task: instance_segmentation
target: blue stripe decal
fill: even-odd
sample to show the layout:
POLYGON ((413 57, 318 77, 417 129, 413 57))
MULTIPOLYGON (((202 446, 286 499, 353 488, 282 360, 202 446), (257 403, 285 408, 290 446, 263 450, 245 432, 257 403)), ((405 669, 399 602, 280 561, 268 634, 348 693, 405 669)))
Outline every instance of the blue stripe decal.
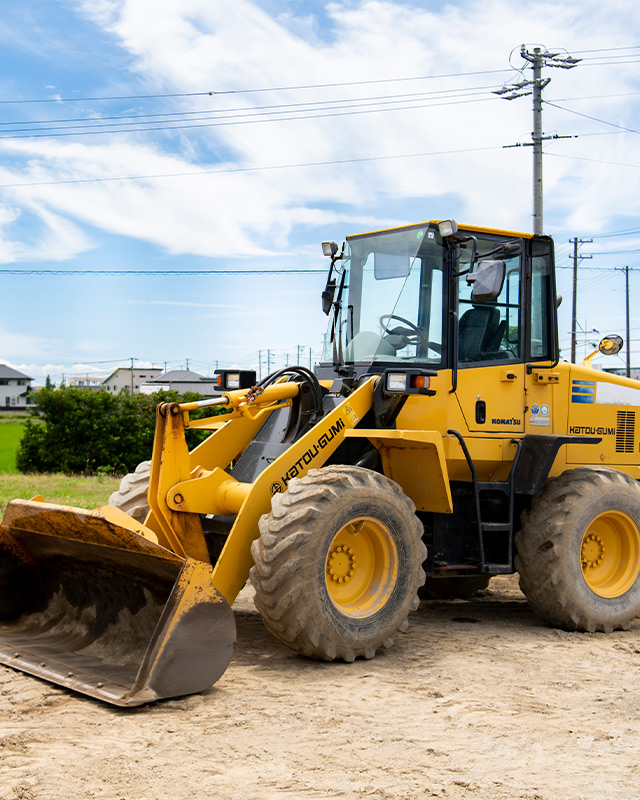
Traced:
POLYGON ((572 395, 572 403, 594 404, 595 400, 595 395, 572 395))
POLYGON ((572 383, 574 385, 595 386, 595 382, 593 381, 589 381, 573 380, 572 383))
POLYGON ((571 391, 575 394, 584 394, 595 395, 595 387, 585 386, 573 386, 571 391))

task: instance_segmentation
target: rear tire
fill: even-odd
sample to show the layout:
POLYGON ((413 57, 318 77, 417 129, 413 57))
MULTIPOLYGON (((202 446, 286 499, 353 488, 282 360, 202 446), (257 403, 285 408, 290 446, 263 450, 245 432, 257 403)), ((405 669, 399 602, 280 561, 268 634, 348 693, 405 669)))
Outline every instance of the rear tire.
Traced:
POLYGON ((424 580, 422 565, 427 553, 421 538, 424 529, 415 514, 415 506, 397 484, 384 476, 359 467, 333 466, 311 471, 303 478, 291 481, 287 492, 273 496, 271 512, 260 518, 260 537, 251 545, 254 563, 250 576, 256 592, 255 601, 267 628, 282 642, 299 653, 319 659, 352 661, 357 657, 372 658, 378 649, 390 647, 397 632, 407 629, 409 612, 418 608, 417 590, 424 580))
POLYGON ((121 482, 119 489, 110 496, 108 504, 124 511, 139 522, 144 522, 149 511, 148 501, 147 497, 150 477, 151 461, 144 461, 137 466, 134 472, 125 475, 121 482))
POLYGON ((553 625, 569 630, 610 632, 617 629, 628 629, 633 619, 640 614, 640 485, 629 476, 611 469, 596 467, 570 470, 550 482, 541 495, 534 499, 530 510, 522 515, 522 529, 516 536, 517 555, 514 563, 520 575, 520 586, 535 612, 553 625))

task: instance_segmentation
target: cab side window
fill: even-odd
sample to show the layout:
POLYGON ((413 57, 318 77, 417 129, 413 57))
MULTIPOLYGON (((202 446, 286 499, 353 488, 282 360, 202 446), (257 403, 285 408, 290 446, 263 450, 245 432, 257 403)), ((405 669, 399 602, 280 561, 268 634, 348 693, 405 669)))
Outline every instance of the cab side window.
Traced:
POLYGON ((466 283, 466 276, 459 277, 459 320, 458 359, 459 363, 481 362, 516 361, 521 360, 520 330, 521 326, 520 311, 520 257, 505 260, 506 275, 501 294, 495 301, 481 302, 471 302, 471 287, 466 283))

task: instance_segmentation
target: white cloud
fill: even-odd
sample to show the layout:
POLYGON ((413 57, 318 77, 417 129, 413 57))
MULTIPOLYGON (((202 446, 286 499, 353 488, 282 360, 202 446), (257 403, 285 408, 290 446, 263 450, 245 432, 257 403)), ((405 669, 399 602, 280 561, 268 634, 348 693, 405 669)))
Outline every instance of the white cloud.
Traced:
MULTIPOLYGON (((71 221, 155 244, 168 252, 210 256, 259 256, 285 248, 292 234, 332 224, 340 230, 359 219, 385 223, 384 214, 370 212, 389 202, 414 201, 417 217, 456 215, 470 222, 526 229, 530 227, 530 148, 501 149, 501 145, 529 140, 530 97, 510 103, 498 100, 383 113, 200 129, 150 141, 142 134, 109 138, 108 143, 70 143, 59 140, 4 140, 1 147, 23 166, 2 169, 2 181, 94 178, 193 171, 215 167, 210 152, 224 153, 229 165, 265 165, 339 160, 366 156, 490 147, 496 150, 355 165, 127 182, 42 186, 11 190, 14 204, 39 215, 50 233, 53 249, 61 259, 91 246, 71 221), (447 195, 444 209, 438 195, 447 195)), ((273 17, 249 0, 219 3, 202 0, 82 0, 81 12, 113 34, 132 58, 132 69, 152 91, 182 92, 325 83, 506 68, 508 48, 531 39, 579 50, 618 44, 640 18, 639 7, 623 0, 605 6, 593 0, 538 3, 472 0, 432 11, 405 3, 382 0, 326 4, 332 29, 318 41, 312 33, 315 22, 310 18, 273 17)), ((561 225, 606 224, 621 199, 628 213, 638 213, 640 202, 630 183, 622 196, 608 169, 584 162, 550 158, 545 161, 546 204, 561 225)), ((331 100, 454 87, 499 85, 506 74, 292 92, 228 95, 184 100, 179 110, 235 108, 319 99, 331 100)), ((569 71, 554 70, 547 97, 606 94, 605 73, 586 66, 569 71)), ((562 133, 601 130, 596 123, 547 107, 544 120, 562 133)), ((606 139, 550 142, 547 149, 563 154, 597 154, 606 139)), ((631 123, 631 104, 622 97, 605 102, 605 116, 631 123)), ((35 258, 33 248, 22 250, 9 240, 4 247, 11 260, 35 258)), ((640 150, 625 137, 620 159, 640 161, 640 150)), ((633 85, 621 73, 619 88, 633 85)))
MULTIPOLYGON (((10 366, 14 366, 9 362, 14 358, 18 358, 26 352, 30 353, 32 358, 45 359, 49 357, 51 353, 55 352, 57 346, 59 346, 59 342, 54 339, 46 339, 25 333, 7 330, 0 326, 0 363, 6 363, 10 366)), ((18 369, 23 369, 20 367, 14 367, 18 369)))
POLYGON ((0 205, 0 263, 9 264, 23 261, 42 260, 63 261, 89 249, 91 245, 83 231, 75 224, 31 199, 23 204, 22 208, 18 208, 13 205, 0 205), (25 236, 19 225, 30 217, 36 218, 35 229, 31 231, 29 236, 25 236))

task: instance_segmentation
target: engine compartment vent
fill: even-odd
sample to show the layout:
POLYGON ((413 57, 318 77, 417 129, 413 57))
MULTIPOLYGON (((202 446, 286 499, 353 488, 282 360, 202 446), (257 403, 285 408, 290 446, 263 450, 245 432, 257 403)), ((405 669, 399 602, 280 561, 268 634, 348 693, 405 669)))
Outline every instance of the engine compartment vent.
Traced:
POLYGON ((633 453, 635 449, 634 447, 635 433, 635 418, 636 412, 632 411, 617 411, 616 443, 615 450, 619 453, 633 453))

